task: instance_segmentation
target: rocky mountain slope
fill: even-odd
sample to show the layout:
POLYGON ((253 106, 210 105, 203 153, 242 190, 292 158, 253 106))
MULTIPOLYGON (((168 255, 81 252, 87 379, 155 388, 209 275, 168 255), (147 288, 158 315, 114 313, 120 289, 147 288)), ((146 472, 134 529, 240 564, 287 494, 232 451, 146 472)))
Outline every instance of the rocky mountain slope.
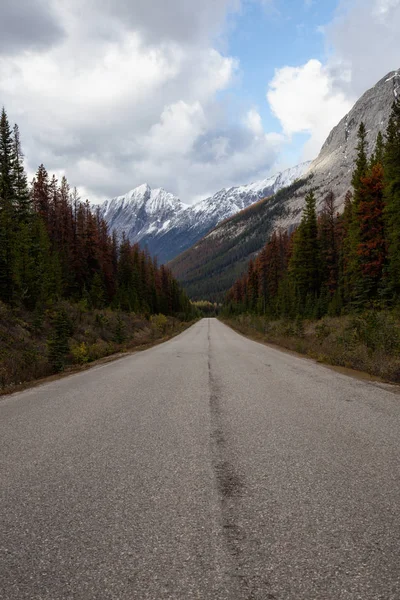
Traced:
POLYGON ((152 189, 145 184, 124 195, 105 202, 99 209, 111 229, 115 229, 120 236, 123 232, 133 242, 138 242, 147 246, 151 254, 157 255, 161 262, 167 262, 185 250, 189 248, 221 222, 229 218, 263 198, 274 194, 303 175, 311 163, 304 163, 276 175, 252 184, 224 189, 192 206, 184 205, 179 199, 162 189, 152 189))
POLYGON ((341 210, 346 192, 351 188, 351 177, 356 156, 357 136, 358 127, 362 121, 366 124, 368 148, 369 153, 373 152, 378 132, 386 129, 394 99, 400 95, 400 70, 388 74, 371 89, 362 96, 352 109, 331 132, 322 148, 318 158, 312 163, 302 179, 289 187, 280 191, 272 197, 256 204, 222 223, 200 240, 190 249, 174 259, 171 264, 174 274, 180 279, 190 296, 194 299, 219 300, 244 270, 250 257, 259 251, 273 231, 279 228, 291 230, 299 223, 304 204, 304 199, 310 188, 315 191, 319 209, 327 192, 333 190, 336 196, 337 208, 341 210))
POLYGON ((111 230, 116 230, 119 235, 125 233, 132 242, 140 242, 144 240, 154 232, 159 232, 168 227, 172 220, 183 213, 188 207, 181 203, 179 199, 162 189, 152 189, 146 183, 124 195, 105 202, 100 208, 100 212, 107 222, 111 230))

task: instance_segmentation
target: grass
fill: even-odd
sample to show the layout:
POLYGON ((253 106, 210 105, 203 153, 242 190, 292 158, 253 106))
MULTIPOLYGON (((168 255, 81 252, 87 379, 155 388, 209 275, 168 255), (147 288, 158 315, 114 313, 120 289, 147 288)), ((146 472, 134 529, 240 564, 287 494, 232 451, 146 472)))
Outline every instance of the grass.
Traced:
POLYGON ((239 332, 260 341, 275 344, 283 348, 305 355, 322 363, 357 370, 393 383, 400 383, 400 318, 396 313, 386 312, 368 311, 362 314, 350 315, 339 317, 326 317, 318 321, 299 320, 295 321, 279 320, 271 320, 256 315, 243 315, 236 317, 223 319, 223 321, 239 332))

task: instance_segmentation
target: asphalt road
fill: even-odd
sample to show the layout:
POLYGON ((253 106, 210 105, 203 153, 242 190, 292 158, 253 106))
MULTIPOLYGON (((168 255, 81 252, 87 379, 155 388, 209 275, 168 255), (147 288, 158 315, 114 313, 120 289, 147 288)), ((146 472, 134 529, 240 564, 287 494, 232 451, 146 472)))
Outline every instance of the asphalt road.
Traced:
POLYGON ((121 599, 278 600, 400 600, 400 397, 395 387, 354 379, 317 364, 247 340, 215 320, 203 320, 167 344, 0 400, 0 598, 7 600, 121 599))

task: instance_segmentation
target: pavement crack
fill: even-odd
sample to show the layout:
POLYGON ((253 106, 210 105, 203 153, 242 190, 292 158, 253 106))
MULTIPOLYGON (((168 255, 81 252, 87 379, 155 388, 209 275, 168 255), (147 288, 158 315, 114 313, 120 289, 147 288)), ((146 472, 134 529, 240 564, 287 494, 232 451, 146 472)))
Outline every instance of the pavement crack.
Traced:
POLYGON ((248 545, 246 541, 246 530, 240 519, 246 497, 246 489, 245 478, 235 459, 232 443, 232 439, 223 413, 222 396, 222 387, 213 368, 213 358, 210 320, 208 326, 208 366, 209 388, 209 401, 211 421, 211 443, 213 468, 220 507, 220 523, 222 535, 229 560, 226 574, 235 588, 234 596, 235 600, 255 600, 278 599, 271 592, 269 581, 262 575, 249 572, 247 555, 245 549, 248 545))
POLYGON ((211 440, 213 467, 221 512, 221 528, 228 553, 232 560, 232 566, 227 574, 230 578, 234 578, 239 589, 240 597, 249 600, 252 596, 240 566, 241 542, 243 540, 244 532, 238 521, 238 501, 242 498, 244 487, 244 478, 234 465, 229 452, 227 434, 224 429, 221 404, 220 400, 221 396, 220 389, 212 368, 211 336, 209 324, 208 335, 208 365, 211 423, 211 440))

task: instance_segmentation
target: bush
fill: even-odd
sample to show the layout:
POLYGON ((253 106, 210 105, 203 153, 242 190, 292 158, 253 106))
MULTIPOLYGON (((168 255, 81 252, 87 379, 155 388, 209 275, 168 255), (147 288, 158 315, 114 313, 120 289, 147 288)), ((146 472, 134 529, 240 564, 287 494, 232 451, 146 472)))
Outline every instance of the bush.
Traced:
POLYGON ((162 314, 157 314, 159 315, 153 315, 150 320, 151 323, 153 328, 156 332, 161 334, 163 335, 167 332, 168 326, 168 320, 166 316, 162 314))
POLYGON ((115 342, 118 344, 122 344, 125 342, 126 338, 126 332, 124 323, 122 319, 121 314, 118 314, 117 319, 115 330, 115 342))
POLYGON ((73 360, 74 363, 79 364, 84 364, 89 362, 90 360, 89 351, 88 353, 88 348, 85 342, 82 342, 82 343, 75 345, 71 347, 71 353, 73 360))

